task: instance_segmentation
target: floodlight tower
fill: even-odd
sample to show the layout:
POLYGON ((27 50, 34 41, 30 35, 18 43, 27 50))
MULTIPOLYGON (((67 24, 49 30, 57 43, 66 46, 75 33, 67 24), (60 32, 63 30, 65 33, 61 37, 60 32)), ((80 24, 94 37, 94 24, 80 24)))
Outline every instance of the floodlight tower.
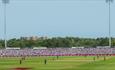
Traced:
POLYGON ((6 20, 7 16, 6 18, 6 5, 9 4, 9 0, 2 0, 2 2, 4 5, 4 44, 6 49, 7 45, 7 37, 6 26, 6 22, 7 24, 6 20))
POLYGON ((109 13, 109 47, 113 46, 112 45, 111 34, 111 3, 114 1, 112 0, 106 0, 106 2, 107 2, 109 6, 108 5, 109 13))

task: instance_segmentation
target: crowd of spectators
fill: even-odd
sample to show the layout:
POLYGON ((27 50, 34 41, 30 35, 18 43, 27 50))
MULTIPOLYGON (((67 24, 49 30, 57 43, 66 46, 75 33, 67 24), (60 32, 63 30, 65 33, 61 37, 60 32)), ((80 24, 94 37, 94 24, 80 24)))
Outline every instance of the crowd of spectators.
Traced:
POLYGON ((115 55, 115 48, 49 48, 45 49, 0 49, 0 54, 1 58, 3 56, 16 56, 14 57, 23 56, 79 56, 90 55, 88 56, 95 55, 115 55))

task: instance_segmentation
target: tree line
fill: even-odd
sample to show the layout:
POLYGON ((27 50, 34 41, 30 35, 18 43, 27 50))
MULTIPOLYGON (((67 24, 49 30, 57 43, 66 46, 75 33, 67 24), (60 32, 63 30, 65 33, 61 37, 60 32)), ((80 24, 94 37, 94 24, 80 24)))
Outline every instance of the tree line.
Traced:
MULTIPOLYGON (((51 48, 60 47, 90 47, 103 46, 101 47, 106 46, 110 45, 109 44, 109 39, 107 37, 103 38, 86 38, 72 37, 52 37, 54 38, 41 39, 33 40, 29 39, 31 40, 24 39, 18 38, 20 39, 14 38, 7 41, 8 42, 7 46, 10 47, 15 47, 26 48, 41 47, 46 47, 50 48, 51 46, 51 48)), ((4 48, 4 40, 0 40, 0 48, 4 48)), ((114 47, 115 45, 115 38, 112 38, 112 47, 114 47)))

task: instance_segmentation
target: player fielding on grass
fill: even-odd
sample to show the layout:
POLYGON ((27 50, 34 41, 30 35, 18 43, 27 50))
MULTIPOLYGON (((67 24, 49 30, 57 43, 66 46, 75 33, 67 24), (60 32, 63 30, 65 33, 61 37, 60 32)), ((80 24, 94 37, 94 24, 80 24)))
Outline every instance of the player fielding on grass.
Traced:
POLYGON ((47 64, 47 59, 45 59, 44 62, 44 64, 47 64))
POLYGON ((94 62, 95 61, 95 57, 93 57, 94 62))
POLYGON ((104 61, 106 61, 106 56, 104 56, 104 61))
POLYGON ((22 56, 19 62, 20 62, 21 65, 23 60, 24 61, 25 60, 25 56, 22 56))
POLYGON ((59 59, 59 56, 57 56, 57 59, 59 59))
POLYGON ((20 61, 20 64, 22 64, 22 58, 20 61))
POLYGON ((99 59, 99 55, 97 55, 97 59, 99 59))

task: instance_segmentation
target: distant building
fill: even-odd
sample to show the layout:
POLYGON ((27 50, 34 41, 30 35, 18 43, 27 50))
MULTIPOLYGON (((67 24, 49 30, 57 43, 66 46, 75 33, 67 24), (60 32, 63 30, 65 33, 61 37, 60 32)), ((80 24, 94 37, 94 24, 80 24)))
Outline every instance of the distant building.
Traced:
POLYGON ((34 41, 42 39, 43 40, 47 39, 47 37, 41 37, 35 36, 31 36, 29 37, 21 37, 22 40, 33 40, 34 41))
POLYGON ((48 39, 46 36, 44 37, 40 37, 39 39, 43 40, 48 39))

